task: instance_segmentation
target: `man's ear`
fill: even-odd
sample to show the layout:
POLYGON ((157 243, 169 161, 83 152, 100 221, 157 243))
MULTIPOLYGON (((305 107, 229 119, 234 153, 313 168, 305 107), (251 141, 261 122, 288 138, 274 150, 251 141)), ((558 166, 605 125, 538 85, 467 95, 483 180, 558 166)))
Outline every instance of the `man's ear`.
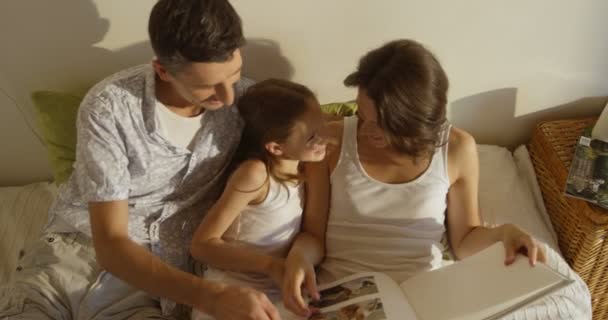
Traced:
POLYGON ((161 80, 165 81, 169 81, 172 77, 168 70, 156 59, 155 58, 152 62, 154 70, 161 80))
POLYGON ((274 142, 269 142, 265 144, 265 149, 270 153, 276 156, 282 156, 283 154, 282 148, 281 147, 278 143, 274 142))

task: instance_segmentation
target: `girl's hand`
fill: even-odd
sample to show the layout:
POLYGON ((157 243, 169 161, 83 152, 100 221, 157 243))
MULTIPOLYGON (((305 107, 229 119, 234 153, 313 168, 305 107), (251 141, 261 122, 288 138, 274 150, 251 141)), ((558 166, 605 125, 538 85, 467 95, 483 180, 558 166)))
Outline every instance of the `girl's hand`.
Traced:
POLYGON ((517 254, 521 253, 527 256, 530 263, 533 267, 537 261, 545 263, 546 261, 546 255, 542 246, 530 235, 513 224, 507 224, 502 226, 503 230, 502 235, 502 241, 506 251, 505 265, 511 265, 516 259, 517 254))
POLYGON ((314 266, 303 258, 297 255, 290 255, 285 263, 285 270, 283 286, 282 288, 283 302, 286 308, 291 311, 300 316, 306 317, 310 317, 316 310, 308 306, 302 294, 302 287, 306 288, 313 300, 319 300, 320 296, 317 287, 314 266))

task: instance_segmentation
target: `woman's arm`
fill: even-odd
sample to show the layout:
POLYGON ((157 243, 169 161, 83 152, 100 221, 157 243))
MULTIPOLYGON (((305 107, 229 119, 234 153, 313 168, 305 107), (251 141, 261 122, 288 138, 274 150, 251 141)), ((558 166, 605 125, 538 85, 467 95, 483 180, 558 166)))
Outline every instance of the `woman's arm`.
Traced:
POLYGON ((280 284, 282 279, 274 279, 282 276, 283 260, 253 250, 233 245, 223 240, 222 237, 226 231, 245 207, 251 203, 259 202, 266 196, 268 185, 268 177, 265 166, 261 161, 245 161, 232 175, 222 195, 215 205, 210 209, 194 234, 190 250, 193 257, 198 260, 218 268, 244 272, 251 272, 267 274, 280 284))
POLYGON ((301 293, 302 286, 304 286, 313 299, 320 299, 316 284, 316 277, 314 267, 323 260, 325 252, 325 233, 327 221, 329 198, 329 180, 326 161, 317 163, 307 163, 305 171, 306 177, 306 200, 302 230, 295 239, 287 258, 285 268, 285 279, 282 292, 284 305, 290 310, 301 316, 309 316, 311 311, 305 303, 301 293))
POLYGON ((455 127, 451 132, 449 144, 448 168, 451 184, 448 194, 447 223, 449 240, 453 251, 457 258, 461 259, 477 252, 498 241, 503 241, 507 252, 505 263, 509 264, 513 262, 518 251, 525 249, 532 265, 538 260, 545 261, 544 252, 539 251, 539 247, 534 239, 516 226, 509 224, 502 225, 494 228, 482 227, 480 219, 478 201, 479 164, 475 140, 471 135, 455 127))
POLYGON ((302 230, 294 242, 287 259, 285 270, 285 279, 282 293, 284 305, 293 312, 302 316, 308 316, 311 311, 305 303, 300 289, 304 286, 313 299, 320 299, 316 285, 316 277, 314 267, 323 261, 325 253, 325 235, 329 211, 330 193, 330 180, 331 166, 335 166, 340 153, 340 144, 342 135, 343 121, 329 123, 326 127, 326 131, 322 134, 327 138, 327 155, 323 161, 316 163, 307 163, 305 168, 306 182, 306 203, 304 213, 304 221, 302 230))
POLYGON ((312 264, 317 266, 322 260, 325 253, 325 235, 329 205, 329 194, 330 194, 328 170, 326 161, 322 161, 315 163, 307 163, 305 168, 306 182, 306 201, 304 214, 302 231, 298 236, 291 249, 290 254, 299 254, 312 264))

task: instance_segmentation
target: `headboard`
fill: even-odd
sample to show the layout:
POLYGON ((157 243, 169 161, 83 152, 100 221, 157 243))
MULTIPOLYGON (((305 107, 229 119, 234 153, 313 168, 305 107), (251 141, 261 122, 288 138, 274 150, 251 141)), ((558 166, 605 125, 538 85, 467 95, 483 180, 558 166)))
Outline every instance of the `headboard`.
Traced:
MULTIPOLYGON (((454 124, 472 132, 479 142, 511 146, 525 142, 535 122, 542 119, 584 116, 599 113, 608 95, 608 40, 608 2, 604 0, 559 2, 549 0, 529 1, 434 1, 392 0, 375 1, 355 0, 263 1, 231 0, 242 18, 248 43, 244 50, 244 74, 258 80, 270 77, 288 78, 308 85, 316 92, 321 103, 354 99, 354 91, 341 85, 344 77, 352 71, 361 55, 387 41, 398 38, 413 38, 427 45, 439 58, 450 78, 449 117, 454 124)), ((0 166, 0 185, 22 184, 32 181, 49 179, 50 173, 44 149, 30 128, 36 126, 28 94, 37 89, 70 90, 90 85, 100 78, 127 66, 149 61, 152 55, 147 39, 147 19, 154 0, 125 1, 113 0, 58 0, 49 2, 32 0, 2 0, 0 4, 0 38, 3 44, 0 53, 0 134, 1 161, 0 166)))

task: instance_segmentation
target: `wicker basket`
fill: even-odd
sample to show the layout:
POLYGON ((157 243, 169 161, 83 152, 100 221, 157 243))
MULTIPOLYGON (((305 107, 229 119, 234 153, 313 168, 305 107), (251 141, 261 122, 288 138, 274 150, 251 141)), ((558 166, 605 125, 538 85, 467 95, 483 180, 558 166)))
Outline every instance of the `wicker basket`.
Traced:
POLYGON ((575 146, 584 129, 592 124, 597 118, 552 121, 540 123, 536 128, 528 147, 547 210, 557 234, 560 248, 566 260, 587 284, 592 295, 593 319, 608 319, 608 241, 605 241, 608 236, 608 211, 585 201, 564 196, 565 185, 575 146))

